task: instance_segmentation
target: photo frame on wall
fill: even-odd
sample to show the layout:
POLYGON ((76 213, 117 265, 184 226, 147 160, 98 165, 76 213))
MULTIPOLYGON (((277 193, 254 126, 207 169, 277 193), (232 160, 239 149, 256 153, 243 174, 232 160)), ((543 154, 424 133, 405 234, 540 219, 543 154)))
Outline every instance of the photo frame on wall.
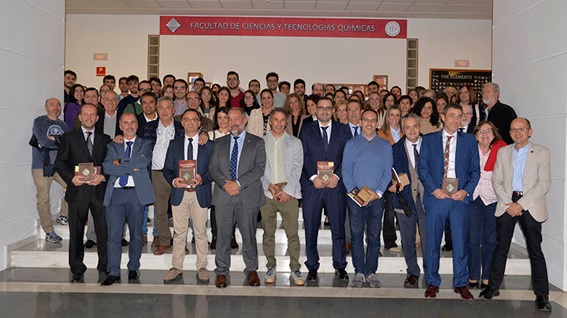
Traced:
POLYGON ((388 83, 388 75, 374 75, 373 78, 373 80, 377 82, 380 86, 380 90, 383 89, 389 90, 388 83))
POLYGON ((197 72, 188 72, 187 79, 187 81, 189 85, 189 91, 192 91, 193 89, 193 85, 194 81, 198 78, 204 78, 203 73, 197 72))

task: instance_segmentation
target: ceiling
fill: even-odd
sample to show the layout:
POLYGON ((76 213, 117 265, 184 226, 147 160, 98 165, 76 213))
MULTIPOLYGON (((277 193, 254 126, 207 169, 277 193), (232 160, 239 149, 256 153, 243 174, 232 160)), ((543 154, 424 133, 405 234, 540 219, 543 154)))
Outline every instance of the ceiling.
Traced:
POLYGON ((66 0, 66 8, 67 14, 140 14, 163 15, 211 15, 234 16, 303 16, 348 17, 405 18, 492 19, 492 0, 66 0))

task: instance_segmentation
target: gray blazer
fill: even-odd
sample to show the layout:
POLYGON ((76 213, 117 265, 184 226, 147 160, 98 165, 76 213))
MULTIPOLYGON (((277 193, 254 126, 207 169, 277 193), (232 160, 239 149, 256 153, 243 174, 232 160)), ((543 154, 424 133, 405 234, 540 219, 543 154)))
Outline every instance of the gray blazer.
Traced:
MULTIPOLYGON (((540 223, 546 221, 548 217, 548 213, 546 203, 546 195, 549 190, 551 183, 551 165, 550 152, 548 148, 530 142, 528 146, 528 153, 523 174, 523 197, 517 202, 522 206, 524 210, 528 210, 532 217, 540 223)), ((513 163, 513 144, 500 148, 498 153, 496 162, 492 177, 492 184, 498 198, 498 205, 495 214, 498 217, 506 213, 507 204, 512 203, 512 199, 513 163)))
MULTIPOLYGON (((240 192, 237 196, 245 207, 250 208, 256 208, 265 204, 265 197, 263 193, 262 184, 260 180, 264 174, 266 162, 266 158, 265 147, 263 139, 250 133, 246 133, 243 147, 240 156, 238 170, 238 181, 241 187, 240 192)), ((230 203, 230 195, 224 191, 223 187, 230 178, 230 144, 232 135, 228 135, 215 140, 215 145, 209 163, 209 172, 215 183, 215 189, 213 192, 212 204, 216 206, 223 206, 230 203)))
MULTIPOLYGON (((301 141, 297 138, 284 132, 283 139, 283 153, 284 167, 287 184, 284 188, 283 191, 295 198, 300 199, 301 197, 301 188, 299 180, 301 176, 303 164, 303 149, 301 141)), ((270 166, 267 162, 264 174, 262 178, 262 183, 265 193, 268 193, 268 187, 271 182, 270 179, 270 166)), ((272 135, 270 131, 264 137, 264 141, 267 143, 268 138, 272 135)))
POLYGON ((148 142, 137 136, 134 142, 132 149, 131 158, 125 160, 124 145, 112 142, 107 145, 107 154, 103 163, 103 171, 109 175, 104 200, 104 206, 108 206, 113 192, 115 182, 121 175, 128 175, 133 177, 135 185, 135 189, 139 202, 143 205, 147 205, 155 202, 155 198, 149 174, 149 169, 151 166, 152 151, 150 142, 148 142), (122 160, 119 166, 112 163, 116 159, 122 160))

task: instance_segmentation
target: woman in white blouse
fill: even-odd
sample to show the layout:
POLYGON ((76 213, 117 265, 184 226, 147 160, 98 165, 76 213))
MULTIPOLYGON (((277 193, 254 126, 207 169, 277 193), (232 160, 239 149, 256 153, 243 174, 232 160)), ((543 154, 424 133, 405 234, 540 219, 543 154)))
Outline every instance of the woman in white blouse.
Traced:
POLYGON ((468 257, 469 277, 469 288, 485 288, 489 281, 490 271, 493 253, 497 243, 496 222, 495 211, 497 203, 497 198, 491 182, 492 173, 496 160, 498 150, 507 144, 502 139, 495 126, 490 122, 486 121, 482 121, 475 128, 473 133, 476 137, 478 143, 480 162, 480 180, 473 194, 473 201, 470 208, 469 221, 468 257), (481 278, 482 284, 478 285, 481 278))

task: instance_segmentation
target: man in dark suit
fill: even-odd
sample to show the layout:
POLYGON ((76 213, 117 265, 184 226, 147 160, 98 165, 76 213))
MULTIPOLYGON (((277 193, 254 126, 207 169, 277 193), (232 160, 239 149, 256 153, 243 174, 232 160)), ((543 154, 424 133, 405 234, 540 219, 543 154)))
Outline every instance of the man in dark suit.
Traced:
POLYGON ((426 249, 427 243, 427 224, 425 211, 423 206, 424 188, 419 178, 418 171, 418 165, 420 149, 422 142, 422 138, 420 135, 420 118, 415 114, 410 113, 402 118, 401 123, 404 135, 393 147, 393 156, 394 168, 398 174, 406 173, 411 184, 406 186, 394 184, 388 189, 393 193, 397 191, 404 198, 412 212, 410 215, 405 214, 399 199, 398 195, 393 195, 393 205, 398 217, 400 228, 400 232, 405 261, 407 266, 407 273, 404 283, 404 288, 419 288, 419 278, 421 270, 418 261, 416 246, 416 227, 419 231, 423 263, 425 266, 427 257, 426 249))
POLYGON ((99 257, 97 268, 100 274, 107 274, 107 232, 105 214, 103 203, 105 185, 101 183, 107 179, 103 173, 98 174, 92 179, 80 175, 75 175, 76 167, 80 163, 91 163, 95 166, 101 166, 107 153, 107 144, 111 142, 110 137, 95 129, 95 124, 98 119, 96 106, 92 104, 85 104, 81 109, 78 117, 81 123, 81 128, 67 133, 63 135, 56 159, 56 169, 67 184, 66 199, 69 204, 69 226, 70 232, 69 255, 69 263, 72 275, 71 282, 84 282, 84 273, 87 267, 83 262, 84 254, 83 239, 85 225, 89 208, 93 216, 98 243, 97 252, 99 257))
POLYGON ((514 143, 510 135, 510 124, 517 116, 514 110, 511 106, 501 103, 499 100, 500 89, 498 84, 494 83, 486 83, 482 89, 483 101, 487 106, 485 112, 488 112, 487 120, 491 122, 496 126, 504 141, 508 144, 514 143))
POLYGON ((439 268, 440 246, 444 228, 448 219, 450 226, 453 245, 454 291, 464 299, 474 299, 468 288, 467 251, 467 234, 470 205, 472 201, 472 195, 480 177, 478 148, 475 138, 471 135, 458 131, 463 115, 462 107, 457 104, 449 104, 444 107, 442 118, 446 127, 441 131, 425 135, 422 142, 418 168, 419 176, 425 190, 423 202, 425 207, 428 231, 425 276, 426 281, 429 285, 425 293, 426 298, 435 298, 441 283, 439 268), (445 182, 457 177, 457 183, 447 186, 445 182))
POLYGON ((257 217, 259 209, 265 202, 261 180, 265 170, 266 158, 264 141, 260 138, 246 132, 245 128, 247 121, 244 110, 239 108, 232 108, 228 114, 230 134, 215 140, 215 144, 209 165, 209 172, 215 182, 215 187, 212 202, 216 207, 216 218, 218 231, 217 238, 217 246, 215 258, 216 267, 215 271, 217 275, 215 283, 216 287, 223 288, 227 286, 227 276, 229 272, 232 230, 236 221, 243 239, 243 255, 247 279, 249 286, 260 286, 260 281, 257 274, 258 258, 256 237, 257 217))
POLYGON ((317 238, 321 220, 322 207, 326 206, 331 227, 333 252, 333 266, 336 270, 335 274, 341 279, 348 280, 348 275, 345 270, 346 266, 345 227, 344 229, 346 204, 345 200, 346 192, 342 179, 341 169, 344 148, 347 141, 352 138, 348 126, 331 120, 334 110, 332 101, 328 98, 321 98, 318 102, 316 110, 317 121, 304 126, 300 134, 304 152, 304 162, 301 180, 301 185, 303 192, 303 216, 305 224, 306 240, 306 251, 307 259, 305 264, 309 271, 307 281, 316 281, 319 264, 319 256, 317 248, 317 238), (318 176, 317 165, 318 161, 332 162, 334 167, 334 174, 326 180, 318 176))
POLYGON ((146 126, 150 122, 158 120, 158 114, 156 110, 157 100, 157 96, 150 92, 145 92, 141 97, 141 101, 142 113, 137 116, 138 123, 137 136, 143 138, 146 126))
POLYGON ((185 248, 187 240, 188 220, 192 220, 194 232, 197 259, 196 264, 198 280, 209 281, 209 274, 206 268, 207 264, 208 241, 206 231, 206 225, 208 217, 208 208, 211 204, 212 193, 211 186, 211 177, 208 171, 208 164, 214 146, 213 142, 209 141, 202 145, 198 144, 200 124, 200 115, 195 109, 187 109, 182 116, 182 122, 185 132, 183 137, 171 141, 166 156, 163 174, 168 183, 175 187, 171 192, 171 202, 173 210, 173 222, 174 230, 172 267, 164 278, 164 283, 171 282, 183 275, 183 263, 185 255, 185 248), (196 160, 197 165, 195 179, 190 183, 179 176, 179 164, 180 160, 196 160))
POLYGON ((119 125, 119 116, 117 115, 118 95, 113 91, 108 91, 103 94, 102 99, 102 103, 104 107, 104 111, 99 111, 98 116, 99 118, 95 125, 95 130, 104 133, 114 139, 118 135, 122 135, 119 125))
POLYGON ((104 204, 107 208, 108 244, 108 269, 109 275, 100 285, 107 286, 120 281, 120 266, 122 250, 121 242, 125 224, 128 225, 130 235, 128 273, 128 281, 138 279, 142 246, 142 223, 145 221, 143 217, 145 206, 156 201, 152 188, 149 172, 151 161, 151 144, 136 136, 137 126, 137 120, 135 114, 125 113, 120 118, 120 127, 124 134, 124 142, 120 144, 116 143, 109 143, 107 154, 102 167, 109 176, 105 195, 104 204))

